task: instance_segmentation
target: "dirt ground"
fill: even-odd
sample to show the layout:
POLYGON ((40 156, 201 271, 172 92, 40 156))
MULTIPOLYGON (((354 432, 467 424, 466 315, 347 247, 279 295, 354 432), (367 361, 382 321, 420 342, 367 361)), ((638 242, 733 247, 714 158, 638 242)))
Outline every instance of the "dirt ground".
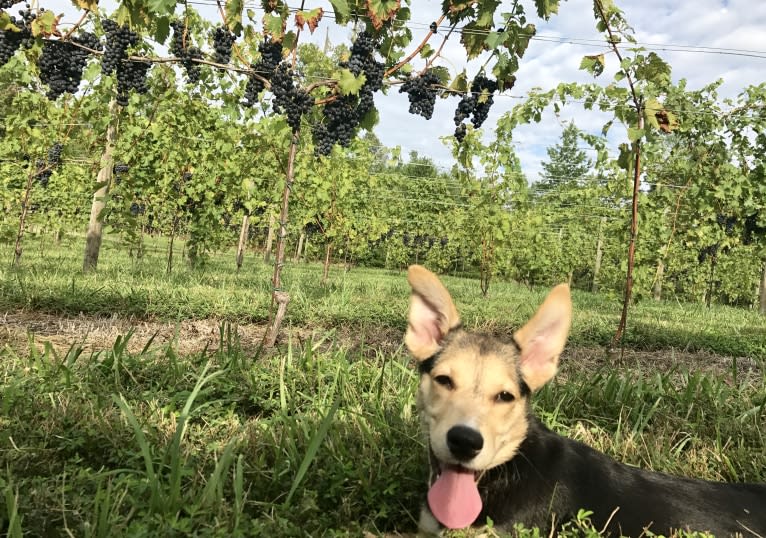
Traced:
MULTIPOLYGON (((119 316, 105 317, 86 316, 62 317, 34 312, 19 311, 0 314, 0 355, 3 350, 21 354, 28 353, 30 342, 41 351, 47 341, 60 355, 77 345, 87 352, 103 351, 112 348, 118 336, 133 332, 127 346, 130 353, 139 353, 153 336, 152 347, 171 344, 181 356, 205 351, 215 351, 220 343, 221 320, 212 319, 165 322, 138 320, 119 316)), ((608 356, 602 347, 569 347, 563 354, 561 360, 563 377, 571 369, 594 369, 608 362, 618 367, 636 367, 647 370, 664 371, 676 367, 686 367, 726 375, 731 374, 735 362, 739 374, 760 376, 759 364, 750 357, 730 357, 708 352, 690 352, 677 349, 665 349, 654 351, 630 350, 608 356)), ((334 346, 355 350, 372 357, 379 353, 393 353, 402 346, 402 333, 393 329, 374 327, 364 330, 347 328, 297 327, 284 324, 280 342, 285 343, 288 339, 300 346, 310 341, 321 349, 334 346)), ((241 349, 246 353, 257 351, 267 328, 265 324, 231 325, 236 332, 241 349)))

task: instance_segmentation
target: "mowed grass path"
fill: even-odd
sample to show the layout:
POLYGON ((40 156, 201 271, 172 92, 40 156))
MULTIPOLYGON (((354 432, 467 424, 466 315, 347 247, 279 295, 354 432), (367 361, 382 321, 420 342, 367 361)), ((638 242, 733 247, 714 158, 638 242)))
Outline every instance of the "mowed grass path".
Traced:
MULTIPOLYGON (((427 456, 419 428, 415 398, 417 377, 404 350, 373 345, 350 347, 329 335, 334 328, 400 334, 405 325, 408 289, 403 273, 358 269, 333 271, 329 287, 320 287, 318 265, 289 265, 284 281, 293 298, 281 346, 270 353, 238 342, 237 323, 262 322, 267 318, 270 268, 251 259, 238 276, 231 255, 215 257, 205 272, 188 271, 181 263, 168 278, 159 255, 135 265, 122 251, 106 245, 97 275, 79 275, 80 243, 41 256, 38 249, 28 248, 23 272, 0 271, 0 312, 11 311, 132 316, 141 319, 219 318, 220 338, 208 351, 180 354, 178 343, 132 345, 130 331, 97 350, 85 351, 76 343, 63 351, 32 335, 29 347, 0 344, 0 533, 15 536, 353 536, 413 533, 427 478, 427 456), (289 327, 312 327, 315 337, 298 341, 289 327)), ((576 360, 578 349, 608 342, 619 312, 619 299, 575 292, 575 324, 567 360, 558 379, 534 396, 534 407, 545 422, 557 431, 582 440, 627 463, 668 472, 719 480, 766 481, 766 377, 763 370, 764 320, 750 311, 689 305, 640 303, 632 310, 628 347, 666 351, 669 363, 678 349, 702 349, 730 356, 748 357, 755 368, 706 370, 703 363, 661 368, 576 360)), ((513 331, 531 314, 546 293, 496 281, 485 300, 473 280, 445 277, 468 326, 494 332, 513 331)))
MULTIPOLYGON (((161 240, 150 240, 145 257, 139 261, 129 258, 127 251, 108 239, 103 246, 97 274, 81 274, 82 246, 80 238, 68 237, 63 245, 53 248, 49 237, 27 242, 22 271, 12 271, 7 264, 0 265, 0 311, 30 310, 68 316, 86 314, 172 321, 183 319, 224 319, 242 323, 267 321, 271 302, 271 266, 263 263, 260 255, 249 254, 242 271, 236 272, 233 250, 214 255, 203 270, 191 270, 179 255, 183 243, 176 242, 175 268, 169 276, 165 270, 166 243, 161 240)), ((348 271, 334 265, 327 286, 320 286, 321 268, 320 264, 287 263, 283 275, 283 286, 291 295, 287 321, 291 324, 329 329, 337 327, 381 327, 403 331, 405 327, 409 292, 405 271, 389 271, 356 267, 348 271)), ((645 300, 632 305, 624 344, 629 348, 654 350, 659 349, 700 350, 766 361, 766 317, 750 310, 722 306, 645 300)), ((467 327, 503 334, 520 327, 546 295, 548 288, 531 289, 495 279, 486 298, 481 295, 477 280, 444 276, 467 327)), ((573 290, 575 314, 570 341, 573 345, 606 346, 611 340, 620 315, 621 298, 615 294, 597 294, 573 290)), ((2 258, 12 260, 10 247, 0 251, 2 258)))

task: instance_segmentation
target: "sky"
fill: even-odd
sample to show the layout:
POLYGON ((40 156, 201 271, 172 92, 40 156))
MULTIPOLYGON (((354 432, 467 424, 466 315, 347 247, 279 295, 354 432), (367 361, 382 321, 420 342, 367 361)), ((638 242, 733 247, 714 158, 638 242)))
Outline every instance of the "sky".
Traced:
MULTIPOLYGON (((724 81, 719 91, 721 97, 734 97, 748 85, 766 82, 766 0, 615 0, 635 32, 637 40, 656 52, 672 66, 673 80, 686 79, 690 90, 702 87, 720 78, 724 81), (665 50, 676 45, 757 51, 757 57, 715 53, 685 52, 665 50)), ((583 55, 604 53, 603 38, 596 30, 591 0, 568 0, 561 3, 559 13, 548 22, 537 19, 530 2, 526 2, 529 19, 537 25, 537 36, 543 38, 533 40, 521 61, 515 88, 496 98, 489 117, 482 128, 488 139, 498 118, 510 111, 531 88, 551 89, 561 82, 597 82, 608 84, 618 63, 612 54, 606 54, 607 71, 596 79, 578 68, 583 55), (571 40, 593 44, 575 44, 563 42, 571 40)), ((408 114, 406 96, 392 93, 378 101, 382 120, 375 132, 386 146, 400 145, 404 151, 414 150, 430 156, 441 166, 450 166, 452 162, 449 148, 438 138, 454 131, 453 114, 458 99, 439 100, 433 117, 429 122, 408 114)), ((547 158, 546 148, 557 143, 565 122, 574 121, 579 128, 597 134, 610 116, 571 105, 556 116, 550 110, 539 123, 520 127, 514 132, 516 150, 528 179, 534 182, 542 168, 540 163, 547 158)), ((413 22, 426 22, 437 17, 441 2, 416 0, 413 9, 413 22)), ((448 61, 462 69, 464 54, 458 42, 445 52, 448 61)), ((625 138, 625 131, 615 127, 610 132, 610 139, 625 138)))
MULTIPOLYGON (((766 0, 614 0, 634 30, 638 42, 657 53, 671 65, 674 82, 686 78, 690 90, 697 89, 720 78, 724 80, 719 92, 721 97, 734 97, 748 85, 766 82, 766 0)), ((617 66, 616 57, 608 52, 602 35, 596 32, 592 0, 562 0, 558 13, 547 22, 537 18, 532 0, 523 0, 530 21, 536 24, 537 32, 520 63, 515 88, 496 97, 490 116, 482 128, 486 140, 490 139, 497 119, 518 104, 531 88, 551 89, 561 82, 597 82, 608 84, 617 66), (606 53, 607 70, 596 80, 578 67, 583 55, 606 53)), ((454 133, 453 117, 458 98, 438 99, 432 120, 409 114, 407 96, 392 88, 387 95, 376 94, 376 104, 380 113, 380 122, 374 132, 387 147, 400 146, 405 157, 411 150, 430 157, 438 166, 447 169, 453 164, 450 149, 440 138, 454 133)), ((514 143, 524 171, 530 181, 537 180, 547 148, 558 142, 564 123, 573 120, 580 129, 597 134, 610 116, 594 111, 586 111, 576 105, 571 105, 555 116, 550 110, 539 123, 519 127, 514 133, 514 143)), ((411 0, 412 19, 408 24, 413 31, 413 47, 424 36, 430 23, 439 18, 442 0, 411 0)), ((457 38, 451 38, 443 49, 441 65, 449 68, 453 75, 467 67, 470 76, 479 67, 476 61, 466 65, 464 51, 457 38)), ((333 45, 349 42, 350 28, 338 28, 328 16, 309 39, 321 45, 328 36, 333 45)), ((213 0, 189 0, 189 4, 208 18, 219 20, 213 0)), ((330 14, 332 10, 327 0, 305 0, 306 9, 321 6, 330 14)), ((610 132, 610 147, 625 139, 625 133, 614 126, 610 132)), ((512 2, 506 1, 497 10, 497 15, 509 9, 512 2)), ((100 5, 108 11, 116 2, 107 0, 100 5)), ((260 6, 260 2, 247 0, 246 7, 260 6)), ((432 41, 435 49, 441 42, 441 36, 432 41)), ((287 1, 291 7, 300 6, 297 0, 287 1)))

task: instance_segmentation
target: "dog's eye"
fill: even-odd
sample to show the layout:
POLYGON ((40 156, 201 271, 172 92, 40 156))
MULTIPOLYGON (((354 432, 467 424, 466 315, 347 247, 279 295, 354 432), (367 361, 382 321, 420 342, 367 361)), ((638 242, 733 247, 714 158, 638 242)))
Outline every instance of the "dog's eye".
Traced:
POLYGON ((507 391, 503 391, 499 393, 498 393, 496 397, 496 401, 499 402, 511 402, 515 400, 515 396, 511 393, 507 391))
POLYGON ((450 377, 445 375, 439 375, 434 377, 434 381, 439 384, 451 390, 454 386, 452 381, 450 377))

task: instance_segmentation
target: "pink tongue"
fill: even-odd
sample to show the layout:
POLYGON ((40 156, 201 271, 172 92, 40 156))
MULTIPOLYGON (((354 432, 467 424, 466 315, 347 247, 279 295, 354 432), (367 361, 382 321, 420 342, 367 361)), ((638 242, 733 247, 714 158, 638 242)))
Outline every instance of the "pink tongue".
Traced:
POLYGON ((427 496, 430 509, 437 520, 450 529, 458 529, 467 527, 473 523, 481 511, 482 503, 475 480, 473 471, 447 467, 431 487, 427 496))

